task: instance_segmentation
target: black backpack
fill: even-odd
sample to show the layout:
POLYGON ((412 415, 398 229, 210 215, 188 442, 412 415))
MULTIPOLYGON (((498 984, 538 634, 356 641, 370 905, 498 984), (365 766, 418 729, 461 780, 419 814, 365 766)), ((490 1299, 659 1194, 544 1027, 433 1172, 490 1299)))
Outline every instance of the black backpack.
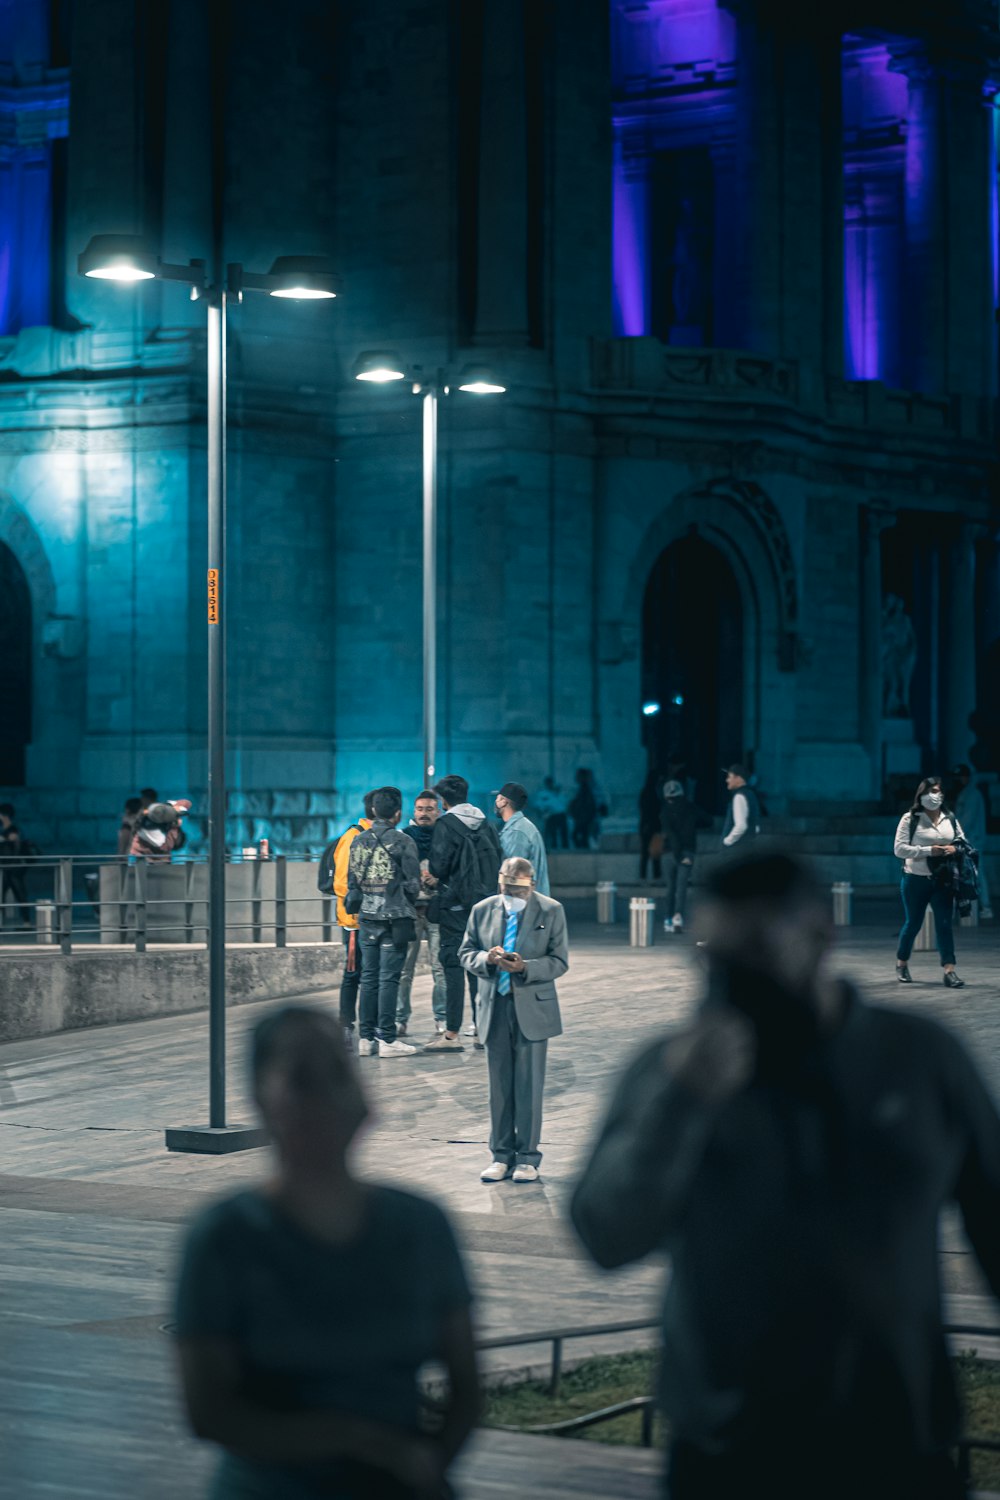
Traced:
POLYGON ((474 831, 461 824, 462 837, 455 869, 448 881, 448 891, 455 902, 469 909, 497 891, 499 865, 495 848, 485 833, 485 822, 474 831))
MULTIPOLYGON (((340 841, 344 834, 342 833, 325 848, 319 862, 317 877, 317 888, 323 894, 329 896, 334 895, 335 864, 336 851, 340 841)), ((355 829, 361 832, 360 824, 352 824, 348 830, 355 829)))

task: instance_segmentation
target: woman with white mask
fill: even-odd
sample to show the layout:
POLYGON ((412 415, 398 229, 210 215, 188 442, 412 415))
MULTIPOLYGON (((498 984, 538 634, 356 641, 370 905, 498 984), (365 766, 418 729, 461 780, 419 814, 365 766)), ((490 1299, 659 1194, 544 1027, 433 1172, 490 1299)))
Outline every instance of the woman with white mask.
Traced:
POLYGON ((935 880, 932 864, 956 853, 955 841, 965 836, 953 812, 946 806, 940 777, 927 777, 918 786, 912 807, 900 819, 895 836, 894 851, 896 857, 904 861, 901 888, 905 920, 900 933, 897 954, 897 978, 902 983, 913 983, 907 963, 929 904, 934 914, 937 945, 943 970, 943 983, 950 988, 962 988, 965 982, 957 976, 953 932, 953 893, 935 880))

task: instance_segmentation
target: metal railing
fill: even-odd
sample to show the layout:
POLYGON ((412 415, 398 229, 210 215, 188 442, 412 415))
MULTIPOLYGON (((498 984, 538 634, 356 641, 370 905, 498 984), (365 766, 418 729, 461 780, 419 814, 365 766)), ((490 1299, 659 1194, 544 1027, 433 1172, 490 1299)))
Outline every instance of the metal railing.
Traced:
MULTIPOLYGON (((30 941, 55 947, 68 956, 75 942, 100 941, 145 952, 149 941, 172 941, 203 945, 208 939, 208 895, 195 893, 196 871, 208 868, 206 858, 174 859, 171 863, 141 860, 133 864, 117 856, 20 856, 0 864, 0 879, 6 870, 36 885, 40 874, 53 894, 49 898, 25 894, 24 901, 6 880, 0 923, 10 904, 16 913, 24 909, 35 914, 32 925, 19 929, 0 925, 0 956, 13 945, 30 941), (150 867, 184 871, 182 890, 160 897, 149 895, 150 867), (166 907, 183 909, 176 921, 157 922, 151 939, 149 914, 166 907), (100 890, 102 869, 117 872, 116 890, 110 898, 100 890), (79 921, 79 912, 93 912, 95 922, 79 921)), ((248 933, 250 942, 283 949, 297 930, 308 929, 319 933, 319 940, 329 944, 337 930, 334 898, 316 891, 288 893, 288 860, 282 855, 268 860, 227 860, 227 866, 249 866, 250 890, 227 893, 227 942, 233 932, 248 933), (290 920, 288 910, 290 902, 296 906, 318 905, 316 918, 290 920), (274 869, 274 892, 266 895, 262 889, 264 870, 274 869), (236 917, 234 908, 250 907, 246 921, 236 917)), ((316 861, 295 861, 309 866, 315 871, 316 861)))
MULTIPOLYGON (((567 1340, 658 1329, 662 1321, 657 1318, 593 1325, 573 1326, 528 1334, 500 1336, 476 1340, 477 1351, 547 1343, 552 1346, 548 1390, 550 1397, 559 1394, 563 1369, 563 1346, 567 1340)), ((497 1430, 526 1432, 535 1435, 565 1436, 636 1411, 641 1412, 641 1446, 652 1447, 656 1403, 651 1395, 636 1397, 556 1422, 527 1426, 497 1424, 497 1430)), ((960 1477, 966 1485, 971 1484, 971 1456, 973 1451, 1000 1452, 1000 1438, 963 1435, 956 1441, 960 1477)), ((983 1338, 1000 1339, 1000 1325, 983 1325, 968 1323, 944 1323, 944 1333, 951 1336, 968 1335, 983 1338)))

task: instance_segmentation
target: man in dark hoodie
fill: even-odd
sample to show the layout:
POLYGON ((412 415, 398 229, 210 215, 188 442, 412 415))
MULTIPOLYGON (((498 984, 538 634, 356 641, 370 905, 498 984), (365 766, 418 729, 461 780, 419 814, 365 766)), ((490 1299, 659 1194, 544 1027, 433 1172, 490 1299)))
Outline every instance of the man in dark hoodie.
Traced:
POLYGON ((430 920, 431 888, 423 882, 427 871, 433 832, 441 811, 439 799, 433 790, 425 788, 417 795, 414 805, 414 815, 403 830, 416 844, 421 872, 421 889, 416 908, 416 936, 409 946, 400 980, 397 1004, 397 1037, 406 1035, 411 1015, 411 993, 421 941, 426 939, 433 976, 432 1006, 436 1036, 445 1031, 445 979, 439 956, 440 933, 438 922, 430 920))
POLYGON ((444 776, 434 789, 447 810, 435 825, 429 857, 429 876, 438 886, 435 903, 440 932, 440 959, 445 975, 447 993, 446 1028, 424 1050, 443 1051, 463 1050, 460 1034, 464 1004, 465 972, 459 960, 459 950, 473 905, 496 893, 502 856, 497 833, 488 823, 483 811, 468 802, 468 781, 459 775, 444 776))
POLYGON ((964 1047, 935 1020, 865 1004, 847 981, 826 975, 823 962, 832 938, 828 898, 808 870, 788 856, 751 854, 721 865, 707 881, 697 920, 707 941, 708 991, 690 1025, 644 1049, 626 1071, 572 1201, 575 1229, 600 1266, 615 1268, 660 1250, 671 1256, 672 1274, 665 1302, 661 1397, 672 1433, 670 1500, 718 1500, 744 1494, 783 1500, 950 1500, 964 1493, 949 1453, 957 1434, 958 1410, 941 1312, 937 1236, 940 1209, 957 1201, 971 1244, 995 1293, 1000 1294, 1000 1117, 964 1047))

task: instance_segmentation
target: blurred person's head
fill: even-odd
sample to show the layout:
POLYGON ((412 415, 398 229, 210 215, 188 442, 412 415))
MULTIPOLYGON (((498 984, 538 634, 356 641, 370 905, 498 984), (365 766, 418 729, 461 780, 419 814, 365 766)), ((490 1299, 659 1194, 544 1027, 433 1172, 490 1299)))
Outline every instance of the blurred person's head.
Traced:
POLYGON ((748 777, 746 768, 740 763, 735 763, 724 769, 726 787, 731 791, 747 784, 748 777))
POLYGON ((394 824, 399 822, 402 808, 402 794, 398 788, 390 786, 379 788, 374 794, 372 800, 373 813, 376 820, 394 824))
POLYGON ((151 787, 147 787, 140 790, 140 798, 143 810, 144 809, 159 801, 158 793, 156 789, 151 787))
POLYGON ((414 821, 418 826, 432 827, 440 815, 440 804, 438 796, 433 789, 426 788, 417 795, 414 804, 414 821))
POLYGON ((972 772, 969 765, 963 763, 953 767, 952 776, 955 783, 959 790, 963 789, 970 784, 972 777, 972 772))
POLYGON ((13 804, 9 802, 0 803, 0 827, 5 829, 11 826, 15 817, 15 808, 13 804))
POLYGON ((706 880, 694 920, 696 935, 704 941, 711 989, 746 1011, 770 1005, 775 1012, 810 1002, 825 957, 834 937, 829 897, 807 864, 784 853, 754 853, 721 862, 706 880))
POLYGON ((444 803, 446 808, 450 808, 464 804, 468 800, 469 784, 465 778, 457 775, 446 775, 436 785, 434 790, 444 803))
POLYGON ((338 1019, 311 1006, 289 1005, 266 1015, 254 1028, 251 1047, 252 1090, 265 1125, 283 1161, 294 1167, 327 1167, 342 1159, 369 1110, 338 1019))
POLYGON ((364 795, 363 801, 364 815, 367 819, 372 820, 374 816, 373 802, 377 789, 372 789, 364 795))
POLYGON ((662 796, 669 803, 677 803, 685 797, 685 791, 682 783, 676 780, 669 780, 664 784, 662 796))
POLYGON ((134 818, 142 811, 143 807, 142 799, 138 796, 126 798, 124 805, 124 816, 127 818, 134 818))

